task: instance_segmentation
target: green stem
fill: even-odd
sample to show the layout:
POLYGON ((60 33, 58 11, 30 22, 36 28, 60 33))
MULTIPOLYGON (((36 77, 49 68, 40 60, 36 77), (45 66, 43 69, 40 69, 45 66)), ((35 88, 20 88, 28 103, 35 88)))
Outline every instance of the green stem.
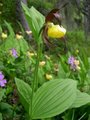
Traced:
POLYGON ((74 118, 75 110, 73 109, 72 113, 73 111, 72 116, 72 120, 74 120, 74 118))
POLYGON ((35 87, 34 85, 35 91, 38 89, 38 72, 40 59, 41 52, 40 47, 40 45, 38 45, 37 58, 36 62, 35 75, 35 80, 34 78, 35 82, 35 87))
POLYGON ((32 104, 34 92, 35 91, 38 89, 38 73, 39 65, 41 54, 42 48, 40 46, 40 40, 39 38, 38 45, 37 56, 35 68, 34 77, 32 84, 32 92, 31 105, 30 114, 31 112, 30 120, 32 120, 32 104))

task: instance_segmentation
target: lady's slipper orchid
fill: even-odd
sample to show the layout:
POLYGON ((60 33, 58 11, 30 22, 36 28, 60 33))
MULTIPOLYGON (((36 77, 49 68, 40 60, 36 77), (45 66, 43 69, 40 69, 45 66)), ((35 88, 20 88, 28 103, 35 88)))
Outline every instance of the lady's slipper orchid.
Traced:
POLYGON ((43 32, 42 33, 42 34, 44 42, 47 46, 47 47, 51 47, 56 46, 52 43, 53 42, 49 40, 49 38, 53 38, 58 39, 62 38, 62 39, 65 44, 65 48, 66 48, 66 44, 65 37, 64 37, 66 33, 66 29, 61 26, 61 16, 59 12, 60 9, 56 8, 58 9, 54 9, 49 12, 45 19, 45 22, 39 33, 43 32), (54 19, 56 24, 55 26, 54 21, 54 19))
POLYGON ((53 24, 48 28, 47 35, 48 33, 48 37, 55 38, 60 38, 64 37, 66 33, 66 29, 59 25, 55 25, 53 24))

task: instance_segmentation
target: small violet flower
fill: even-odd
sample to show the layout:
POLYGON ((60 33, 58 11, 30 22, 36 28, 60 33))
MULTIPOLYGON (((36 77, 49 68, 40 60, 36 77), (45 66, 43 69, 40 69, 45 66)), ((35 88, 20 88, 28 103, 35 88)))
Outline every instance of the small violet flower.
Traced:
POLYGON ((0 70, 0 86, 3 87, 4 87, 7 82, 5 78, 4 80, 4 76, 0 70))
POLYGON ((71 55, 68 59, 68 64, 73 65, 74 63, 75 58, 72 56, 71 55))
POLYGON ((11 55, 15 57, 16 59, 18 56, 18 54, 15 48, 12 48, 10 51, 11 55))
POLYGON ((68 64, 70 65, 70 69, 74 71, 76 70, 80 70, 79 61, 80 60, 76 60, 75 57, 71 56, 68 58, 68 64))

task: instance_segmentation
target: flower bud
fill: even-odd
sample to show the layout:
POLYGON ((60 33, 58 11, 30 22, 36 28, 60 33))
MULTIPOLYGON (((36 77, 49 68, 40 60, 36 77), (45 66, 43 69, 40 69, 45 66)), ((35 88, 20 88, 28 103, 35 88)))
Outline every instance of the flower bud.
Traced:
POLYGON ((27 54, 28 57, 32 57, 35 56, 35 53, 31 52, 28 51, 27 54))
POLYGON ((48 74, 46 74, 46 79, 48 80, 52 79, 52 75, 48 74))
POLYGON ((22 35, 16 34, 16 39, 22 39, 24 37, 22 35))
POLYGON ((4 39, 8 38, 7 37, 7 34, 6 33, 2 33, 1 37, 4 39))
POLYGON ((40 63, 39 61, 39 66, 42 67, 44 66, 46 62, 45 61, 41 61, 40 63))
POLYGON ((29 35, 32 34, 32 31, 27 31, 25 32, 29 35))

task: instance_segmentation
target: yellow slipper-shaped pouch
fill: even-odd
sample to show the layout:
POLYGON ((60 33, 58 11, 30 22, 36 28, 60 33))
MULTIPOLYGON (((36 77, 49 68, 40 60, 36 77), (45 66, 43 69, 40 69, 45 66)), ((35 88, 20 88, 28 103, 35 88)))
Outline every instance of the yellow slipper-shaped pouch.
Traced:
POLYGON ((66 33, 66 29, 61 26, 52 24, 52 25, 48 27, 48 29, 47 33, 48 37, 55 38, 59 38, 64 37, 66 33))

